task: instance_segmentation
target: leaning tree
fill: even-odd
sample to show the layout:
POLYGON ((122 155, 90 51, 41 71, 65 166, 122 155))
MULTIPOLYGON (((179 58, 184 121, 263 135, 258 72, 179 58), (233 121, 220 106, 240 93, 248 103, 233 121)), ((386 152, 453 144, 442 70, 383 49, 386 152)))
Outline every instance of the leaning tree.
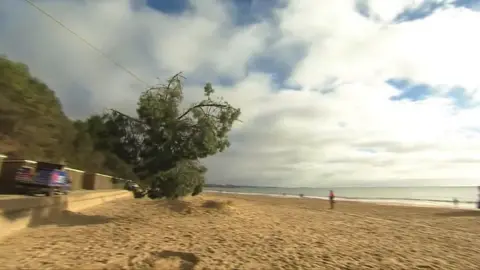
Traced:
POLYGON ((176 198, 190 194, 195 195, 200 193, 205 182, 204 177, 207 170, 199 160, 223 151, 229 146, 228 134, 233 124, 240 117, 240 109, 235 108, 222 98, 213 98, 214 90, 211 84, 207 83, 204 88, 204 99, 182 109, 183 103, 183 78, 181 74, 176 74, 164 84, 147 89, 139 98, 136 118, 111 108, 103 117, 111 136, 118 138, 116 142, 121 145, 122 156, 128 159, 128 163, 132 164, 138 177, 150 185, 150 189, 158 192, 152 197, 159 197, 176 198))

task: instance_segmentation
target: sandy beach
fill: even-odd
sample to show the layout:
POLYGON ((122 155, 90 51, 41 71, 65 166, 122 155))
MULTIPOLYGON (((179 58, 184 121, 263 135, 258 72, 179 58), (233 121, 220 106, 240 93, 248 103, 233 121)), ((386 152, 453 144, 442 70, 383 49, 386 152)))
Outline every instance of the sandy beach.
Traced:
POLYGON ((330 210, 326 201, 314 199, 220 194, 205 194, 178 202, 152 201, 147 199, 110 202, 98 207, 86 210, 80 214, 66 213, 64 217, 36 227, 27 229, 0 242, 0 269, 353 269, 433 269, 478 270, 480 263, 480 212, 476 211, 415 207, 389 206, 350 202, 339 202, 334 210, 330 210))

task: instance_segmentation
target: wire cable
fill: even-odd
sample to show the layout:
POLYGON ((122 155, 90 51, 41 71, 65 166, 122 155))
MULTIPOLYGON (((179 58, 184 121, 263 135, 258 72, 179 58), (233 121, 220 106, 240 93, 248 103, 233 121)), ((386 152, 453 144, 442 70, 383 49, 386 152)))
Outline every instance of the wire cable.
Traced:
POLYGON ((54 16, 47 12, 36 4, 31 0, 23 0, 27 3, 41 13, 69 32, 71 34, 75 36, 92 49, 121 69, 130 75, 135 79, 140 82, 147 86, 150 84, 148 84, 138 76, 134 73, 118 62, 106 54, 87 40, 68 27, 59 20, 54 17, 54 16))

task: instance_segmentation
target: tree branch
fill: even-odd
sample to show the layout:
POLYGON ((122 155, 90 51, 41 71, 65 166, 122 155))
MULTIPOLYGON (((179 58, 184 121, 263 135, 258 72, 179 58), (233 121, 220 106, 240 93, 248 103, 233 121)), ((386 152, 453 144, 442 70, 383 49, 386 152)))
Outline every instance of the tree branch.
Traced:
POLYGON ((168 84, 160 84, 157 86, 148 88, 146 91, 147 93, 154 90, 158 90, 163 87, 163 88, 170 89, 171 86, 174 81, 176 81, 180 82, 180 80, 179 78, 183 79, 187 79, 182 75, 183 73, 181 72, 176 73, 173 77, 168 80, 168 84))
POLYGON ((111 111, 117 114, 118 114, 123 117, 128 118, 128 119, 143 125, 146 123, 144 123, 140 120, 128 115, 121 112, 117 110, 113 109, 108 109, 111 111))
POLYGON ((208 107, 225 108, 230 106, 231 105, 219 104, 197 104, 187 109, 183 114, 178 117, 177 116, 177 120, 180 120, 193 110, 197 108, 201 108, 208 107))
POLYGON ((172 82, 177 81, 179 81, 179 77, 183 79, 185 79, 185 78, 182 74, 182 72, 180 72, 176 74, 169 80, 168 86, 167 84, 167 88, 168 90, 171 86, 172 82))

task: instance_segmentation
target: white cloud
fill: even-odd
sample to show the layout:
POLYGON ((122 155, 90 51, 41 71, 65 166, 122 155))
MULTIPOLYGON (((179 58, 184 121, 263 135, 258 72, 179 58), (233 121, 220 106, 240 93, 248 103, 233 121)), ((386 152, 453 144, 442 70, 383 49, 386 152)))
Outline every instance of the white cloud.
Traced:
POLYGON ((356 12, 353 5, 348 5, 349 1, 325 1, 309 2, 312 6, 301 5, 302 1, 297 1, 296 5, 283 13, 284 20, 282 26, 291 35, 284 38, 301 38, 310 44, 308 56, 297 67, 292 77, 296 82, 313 87, 321 86, 329 79, 333 77, 348 81, 359 81, 395 78, 408 78, 414 81, 434 85, 462 86, 472 91, 480 86, 476 71, 480 62, 480 54, 476 51, 480 44, 480 38, 473 34, 476 25, 480 25, 479 13, 468 9, 454 8, 444 9, 422 20, 411 21, 395 24, 376 23, 363 17, 356 12), (323 10, 326 14, 317 15, 316 10, 323 10))
MULTIPOLYGON (((476 162, 480 160, 479 107, 458 109, 451 99, 436 94, 422 101, 393 101, 389 98, 400 93, 383 81, 390 78, 402 78, 435 86, 440 93, 451 86, 464 87, 468 93, 476 93, 480 80, 476 73, 480 57, 480 41, 472 30, 480 24, 480 13, 465 9, 446 7, 423 19, 397 24, 390 23, 398 14, 421 5, 423 1, 363 1, 375 19, 365 17, 356 11, 357 1, 289 1, 287 6, 275 12, 276 20, 239 27, 232 20, 232 6, 212 0, 194 1, 194 10, 178 15, 166 15, 130 1, 86 1, 44 0, 35 2, 116 60, 150 83, 183 70, 191 81, 230 77, 235 83, 230 87, 217 87, 220 93, 243 109, 242 123, 238 124, 232 135, 233 146, 227 152, 208 160, 210 181, 267 185, 308 186, 398 182, 419 179, 419 184, 477 184, 480 168, 476 162), (258 55, 273 55, 282 63, 289 63, 293 71, 288 80, 299 85, 302 90, 275 89, 270 74, 246 72, 248 65, 258 55), (306 48, 305 56, 298 64, 292 54, 294 48, 306 48)), ((143 86, 131 76, 106 60, 70 34, 21 1, 5 0, 0 2, 0 51, 14 59, 27 63, 35 75, 43 79, 57 91, 70 115, 78 117, 111 105, 130 111, 143 86)), ((187 89, 188 100, 200 94, 201 88, 198 84, 187 89)))

